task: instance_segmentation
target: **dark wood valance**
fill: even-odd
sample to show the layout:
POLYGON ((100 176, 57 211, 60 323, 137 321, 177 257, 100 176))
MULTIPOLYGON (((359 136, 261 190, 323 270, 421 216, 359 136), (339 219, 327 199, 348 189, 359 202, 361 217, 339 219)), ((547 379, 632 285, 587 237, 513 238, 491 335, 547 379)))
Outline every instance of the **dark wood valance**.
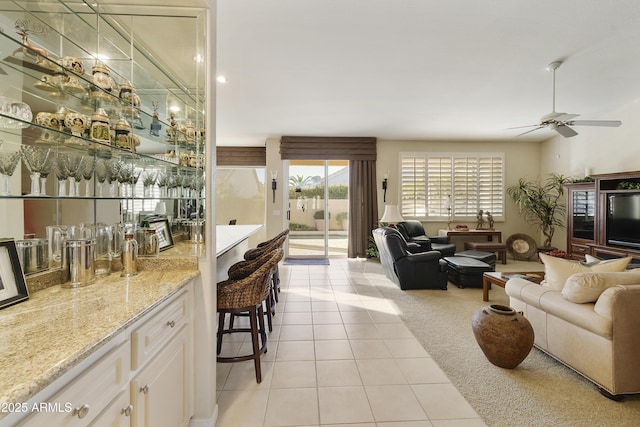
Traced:
POLYGON ((216 146, 216 162, 217 166, 266 166, 266 147, 230 146, 216 146))
POLYGON ((322 137, 300 136, 282 136, 280 143, 280 153, 282 159, 313 160, 376 160, 376 143, 377 141, 375 137, 322 137))

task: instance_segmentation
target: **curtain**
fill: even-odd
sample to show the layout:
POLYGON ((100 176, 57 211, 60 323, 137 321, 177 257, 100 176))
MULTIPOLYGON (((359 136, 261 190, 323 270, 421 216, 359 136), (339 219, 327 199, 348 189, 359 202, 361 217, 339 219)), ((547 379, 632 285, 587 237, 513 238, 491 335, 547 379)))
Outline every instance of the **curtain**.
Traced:
POLYGON ((349 199, 348 258, 365 257, 372 229, 376 227, 378 214, 377 209, 376 169, 377 143, 376 137, 320 137, 298 136, 282 136, 280 143, 280 153, 282 159, 308 160, 349 160, 350 174, 349 199))
POLYGON ((216 162, 217 166, 254 166, 258 167, 262 166, 266 166, 266 147, 244 146, 216 146, 216 162))
POLYGON ((349 221, 348 240, 348 257, 353 258, 360 257, 365 258, 371 232, 377 225, 378 221, 376 175, 376 160, 351 160, 349 163, 350 170, 349 203, 350 217, 355 220, 349 221))

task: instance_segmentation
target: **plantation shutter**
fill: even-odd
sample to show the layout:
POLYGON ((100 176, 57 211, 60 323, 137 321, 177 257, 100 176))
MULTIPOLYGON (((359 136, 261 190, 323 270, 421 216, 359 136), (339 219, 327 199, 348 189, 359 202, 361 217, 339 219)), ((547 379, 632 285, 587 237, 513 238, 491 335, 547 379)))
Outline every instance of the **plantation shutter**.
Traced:
POLYGON ((486 212, 489 211, 494 216, 503 216, 503 162, 501 157, 487 157, 485 158, 479 158, 478 165, 478 191, 479 205, 478 209, 482 209, 486 212))
POLYGON ((447 216, 447 212, 444 206, 444 202, 447 196, 451 194, 452 182, 452 161, 451 157, 429 157, 427 165, 427 198, 428 216, 434 217, 441 216, 447 216))
POLYGON ((458 216, 475 216, 478 211, 478 163, 476 158, 462 157, 455 157, 454 162, 453 189, 453 198, 452 202, 453 208, 453 215, 458 216))
POLYGON ((401 157, 401 215, 409 217, 422 217, 426 215, 426 185, 427 181, 426 176, 426 160, 424 156, 414 156, 408 155, 401 157))

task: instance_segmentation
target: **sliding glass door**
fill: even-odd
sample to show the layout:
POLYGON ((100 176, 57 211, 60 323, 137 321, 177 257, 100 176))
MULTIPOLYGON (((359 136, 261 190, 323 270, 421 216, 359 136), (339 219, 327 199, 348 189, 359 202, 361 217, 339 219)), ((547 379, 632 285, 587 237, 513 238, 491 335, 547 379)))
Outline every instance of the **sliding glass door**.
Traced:
POLYGON ((304 258, 325 259, 331 256, 346 256, 347 252, 348 202, 348 188, 349 178, 348 161, 306 160, 289 160, 288 165, 288 181, 289 185, 287 222, 290 232, 286 251, 287 258, 304 258))

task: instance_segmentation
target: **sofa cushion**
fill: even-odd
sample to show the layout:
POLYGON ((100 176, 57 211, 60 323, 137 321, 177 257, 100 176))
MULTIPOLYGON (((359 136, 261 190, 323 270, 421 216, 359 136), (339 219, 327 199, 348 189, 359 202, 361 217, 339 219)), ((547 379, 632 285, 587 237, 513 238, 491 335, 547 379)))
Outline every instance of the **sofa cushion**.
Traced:
POLYGON ((568 278, 562 290, 563 297, 572 302, 577 303, 583 303, 596 302, 604 290, 617 285, 621 285, 640 284, 640 271, 634 270, 624 272, 586 273, 578 273, 574 274, 568 278))
POLYGON ((539 256, 545 267, 545 279, 542 283, 542 285, 558 291, 562 290, 567 279, 572 275, 576 273, 593 272, 619 272, 624 271, 631 260, 631 257, 622 258, 610 260, 591 265, 586 265, 577 261, 573 261, 547 255, 540 252, 539 256))

